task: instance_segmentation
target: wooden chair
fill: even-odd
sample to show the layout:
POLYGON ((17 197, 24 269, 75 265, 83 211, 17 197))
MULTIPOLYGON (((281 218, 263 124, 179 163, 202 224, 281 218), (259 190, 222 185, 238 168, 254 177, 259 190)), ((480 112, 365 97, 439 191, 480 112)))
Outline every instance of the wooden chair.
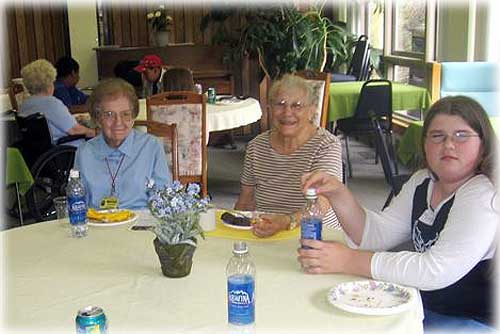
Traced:
POLYGON ((317 125, 323 128, 326 128, 328 120, 328 109, 329 93, 329 89, 331 78, 331 73, 317 72, 310 70, 305 70, 295 73, 299 76, 307 80, 313 85, 314 93, 317 99, 316 116, 315 120, 317 125))
POLYGON ((176 123, 168 124, 152 121, 135 121, 134 126, 140 130, 143 130, 139 127, 145 127, 148 133, 157 137, 161 139, 163 143, 164 150, 167 158, 167 163, 170 170, 172 172, 173 180, 179 180, 178 150, 178 140, 177 127, 176 123))
POLYGON ((156 122, 169 124, 173 123, 177 124, 178 142, 178 178, 181 183, 185 184, 193 182, 200 183, 202 196, 205 197, 208 195, 207 180, 207 152, 206 141, 207 137, 206 122, 206 96, 191 92, 180 92, 169 92, 158 94, 151 96, 146 100, 147 110, 147 120, 156 122))
POLYGON ((8 93, 12 109, 18 112, 19 108, 19 107, 22 103, 29 95, 26 91, 24 86, 22 83, 16 82, 12 82, 11 86, 9 88, 8 93))

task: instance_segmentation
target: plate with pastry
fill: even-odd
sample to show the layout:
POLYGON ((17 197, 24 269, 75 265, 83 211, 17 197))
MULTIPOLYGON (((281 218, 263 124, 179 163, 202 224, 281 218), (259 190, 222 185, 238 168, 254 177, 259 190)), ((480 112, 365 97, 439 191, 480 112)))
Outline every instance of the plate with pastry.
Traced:
POLYGON ((219 217, 220 217, 220 221, 223 225, 233 229, 244 230, 248 230, 252 229, 252 225, 253 217, 258 213, 251 211, 225 210, 223 210, 219 217))
POLYGON ((88 224, 92 226, 114 226, 126 224, 135 221, 137 218, 137 214, 130 210, 124 209, 96 210, 92 208, 89 208, 87 214, 88 224))

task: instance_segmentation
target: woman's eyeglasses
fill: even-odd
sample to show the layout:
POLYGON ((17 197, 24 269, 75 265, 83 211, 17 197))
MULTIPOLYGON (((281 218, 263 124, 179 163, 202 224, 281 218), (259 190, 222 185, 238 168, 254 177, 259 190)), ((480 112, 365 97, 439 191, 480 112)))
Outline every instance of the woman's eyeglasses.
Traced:
POLYGON ((455 131, 450 135, 446 133, 442 132, 433 132, 427 135, 426 138, 427 138, 433 143, 437 144, 444 143, 448 137, 449 135, 454 143, 464 143, 468 141, 470 137, 480 137, 478 134, 466 131, 455 131))
POLYGON ((273 108, 279 111, 283 111, 284 110, 289 106, 291 110, 295 112, 299 112, 305 107, 307 107, 307 105, 300 101, 294 102, 290 104, 286 101, 282 100, 275 102, 272 104, 273 108))
POLYGON ((128 122, 130 122, 133 118, 133 114, 131 110, 127 110, 129 111, 117 112, 109 111, 105 111, 99 112, 100 115, 104 120, 109 121, 117 119, 118 119, 119 116, 123 121, 128 122))

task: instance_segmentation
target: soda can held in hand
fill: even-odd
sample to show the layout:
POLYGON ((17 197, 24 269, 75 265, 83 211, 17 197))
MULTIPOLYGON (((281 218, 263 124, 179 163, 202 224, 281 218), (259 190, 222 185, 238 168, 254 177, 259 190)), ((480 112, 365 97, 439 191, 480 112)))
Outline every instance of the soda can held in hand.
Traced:
POLYGON ((107 334, 107 319, 102 308, 95 306, 88 306, 84 308, 79 310, 75 319, 76 325, 76 334, 89 334, 93 333, 100 334, 107 334))

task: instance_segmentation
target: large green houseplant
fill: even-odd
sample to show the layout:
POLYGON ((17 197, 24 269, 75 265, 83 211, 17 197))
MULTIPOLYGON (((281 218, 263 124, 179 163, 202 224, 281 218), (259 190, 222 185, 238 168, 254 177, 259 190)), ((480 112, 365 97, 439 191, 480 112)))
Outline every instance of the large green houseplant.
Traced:
POLYGON ((339 24, 334 23, 323 15, 321 5, 306 11, 299 11, 294 5, 281 5, 267 8, 250 7, 230 8, 217 9, 206 15, 202 21, 201 27, 203 31, 210 23, 215 27, 214 44, 224 44, 230 46, 240 54, 246 54, 257 57, 260 65, 265 75, 273 79, 286 73, 309 69, 307 70, 323 71, 329 53, 333 59, 333 64, 338 59, 345 60, 349 58, 349 47, 353 37, 339 24), (244 23, 240 30, 232 29, 225 22, 237 13, 244 17, 244 23))

